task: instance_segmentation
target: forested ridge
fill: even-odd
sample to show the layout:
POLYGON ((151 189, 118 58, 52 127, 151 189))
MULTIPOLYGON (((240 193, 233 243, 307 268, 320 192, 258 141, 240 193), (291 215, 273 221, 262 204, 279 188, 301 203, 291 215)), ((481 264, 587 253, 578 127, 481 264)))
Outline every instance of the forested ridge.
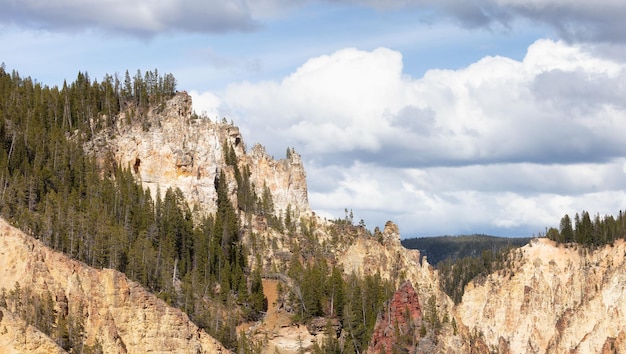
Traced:
POLYGON ((428 263, 436 267, 439 263, 448 259, 455 260, 467 257, 479 257, 484 250, 497 251, 503 248, 516 247, 520 247, 526 244, 530 241, 531 237, 521 238, 497 237, 498 236, 481 235, 440 236, 409 238, 402 240, 402 245, 409 249, 416 249, 420 251, 420 256, 427 257, 428 263))
POLYGON ((592 217, 587 210, 580 213, 576 213, 573 220, 566 213, 561 219, 559 225, 559 229, 552 227, 547 230, 545 236, 550 239, 559 243, 576 243, 588 247, 596 247, 611 244, 616 240, 623 238, 626 232, 626 216, 624 212, 620 210, 616 216, 610 215, 601 216, 598 214, 592 217))
MULTIPOLYGON (((116 164, 111 157, 102 167, 83 151, 83 144, 98 133, 116 124, 121 112, 126 112, 126 124, 142 122, 151 107, 158 107, 176 94, 176 79, 170 74, 160 75, 156 70, 123 77, 107 75, 100 81, 90 78, 87 73, 78 73, 76 80, 61 87, 49 87, 13 71, 9 73, 2 64, 0 75, 0 215, 50 247, 94 267, 117 269, 172 305, 183 309, 194 322, 229 348, 249 352, 259 349, 244 338, 238 341, 235 327, 243 321, 259 319, 267 305, 263 295, 261 264, 248 264, 249 251, 241 240, 240 213, 263 215, 269 220, 269 227, 294 237, 311 238, 311 231, 288 213, 276 217, 269 191, 258 197, 250 183, 248 166, 238 166, 233 148, 224 142, 225 162, 235 170, 239 209, 234 208, 229 197, 223 169, 214 182, 217 195, 217 212, 195 220, 180 190, 157 191, 155 201, 150 192, 136 182, 131 171, 116 164)), ((293 304, 295 319, 304 323, 317 316, 336 318, 349 336, 344 348, 340 349, 336 336, 329 335, 327 345, 316 348, 321 352, 362 352, 367 345, 378 313, 393 291, 391 284, 376 276, 346 276, 328 263, 319 249, 308 248, 305 254, 296 251, 291 256, 289 275, 292 282, 283 289, 285 301, 293 304)), ((79 341, 81 336, 70 336, 47 327, 42 329, 65 348, 74 352, 89 351, 79 341)), ((47 304, 47 299, 31 297, 32 301, 21 302, 17 312, 36 313, 36 308, 47 304)), ((4 289, 2 298, 4 304, 25 291, 18 289, 4 289)), ((78 320, 60 317, 52 320, 73 323, 78 320)), ((38 324, 38 320, 31 318, 29 323, 38 324)), ((343 229, 352 225, 338 225, 343 229)))
POLYGON ((465 235, 463 236, 447 236, 415 238, 402 240, 402 245, 407 248, 420 250, 420 255, 427 258, 428 262, 438 269, 440 276, 440 285, 443 291, 457 304, 461 302, 465 287, 469 282, 479 277, 483 277, 495 271, 509 267, 508 254, 511 249, 521 247, 529 242, 531 238, 511 238, 482 235, 465 235))
MULTIPOLYGON (((484 277, 495 271, 502 270, 511 271, 511 249, 519 247, 525 239, 513 239, 509 242, 502 238, 501 242, 494 242, 483 247, 474 244, 474 254, 464 256, 459 258, 449 257, 437 263, 440 276, 441 287, 457 304, 461 301, 464 291, 465 285, 478 277, 484 277)), ((545 233, 537 236, 545 237, 559 244, 570 245, 577 245, 589 250, 611 244, 618 239, 623 239, 626 231, 626 216, 623 211, 619 211, 617 216, 607 215, 602 217, 597 213, 593 218, 586 210, 580 213, 576 213, 573 222, 567 213, 561 218, 558 229, 553 227, 547 228, 545 233)), ((453 242, 444 238, 444 249, 450 248, 455 249, 454 243, 459 241, 452 238, 453 242)), ((406 246, 414 246, 418 244, 415 240, 407 240, 406 246)), ((438 239, 429 243, 436 244, 442 241, 438 239)))

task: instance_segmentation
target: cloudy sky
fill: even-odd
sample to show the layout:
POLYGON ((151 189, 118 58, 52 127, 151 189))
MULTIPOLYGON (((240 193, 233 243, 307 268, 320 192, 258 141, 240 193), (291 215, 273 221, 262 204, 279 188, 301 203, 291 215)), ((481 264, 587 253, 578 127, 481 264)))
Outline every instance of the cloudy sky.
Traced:
POLYGON ((82 1, 0 0, 0 60, 8 67, 50 86, 73 80, 80 70, 99 80, 106 73, 156 69, 176 75, 179 88, 193 93, 195 110, 213 118, 226 117, 240 127, 248 146, 260 141, 276 158, 283 158, 287 147, 295 147, 306 163, 311 207, 323 215, 342 218, 346 207, 371 228, 392 219, 399 225, 403 237, 481 233, 509 236, 530 236, 557 224, 563 215, 587 210, 593 214, 615 214, 626 206, 626 4, 620 0, 466 0, 98 0, 82 1))

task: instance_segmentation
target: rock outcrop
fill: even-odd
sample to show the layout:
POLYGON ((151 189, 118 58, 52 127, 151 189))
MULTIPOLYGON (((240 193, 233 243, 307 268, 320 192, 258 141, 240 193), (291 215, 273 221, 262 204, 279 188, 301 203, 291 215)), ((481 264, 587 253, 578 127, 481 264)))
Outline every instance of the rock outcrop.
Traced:
POLYGON ((425 277, 430 278, 434 277, 434 273, 425 263, 423 268, 420 262, 420 255, 418 250, 406 250, 400 243, 400 235, 398 227, 392 222, 388 220, 383 231, 374 237, 359 237, 352 242, 345 251, 337 257, 337 258, 347 274, 354 273, 362 275, 380 273, 383 278, 389 280, 403 278, 408 278, 415 281, 414 277, 425 277))
MULTIPOLYGON (((121 273, 108 269, 96 270, 48 248, 38 241, 16 229, 0 218, 0 288, 11 290, 18 284, 21 289, 29 288, 31 292, 41 295, 45 292, 53 294, 55 310, 80 317, 83 321, 85 344, 92 346, 98 343, 106 353, 136 353, 157 352, 188 353, 223 353, 228 352, 217 341, 193 324, 182 311, 172 308, 136 283, 129 280, 121 273)), ((33 331, 34 335, 28 335, 24 344, 14 344, 9 352, 28 353, 40 350, 44 352, 59 352, 59 349, 44 339, 37 339, 41 332, 33 331)), ((5 309, 1 308, 3 316, 0 326, 0 332, 4 331, 2 326, 13 318, 5 309)), ((0 341, 12 336, 6 332, 0 335, 0 341)))
POLYGON ((6 309, 0 306, 0 354, 11 353, 25 353, 44 354, 67 353, 61 347, 47 336, 34 327, 26 323, 17 316, 6 309))
POLYGON ((305 172, 300 156, 292 148, 285 159, 276 161, 267 154, 262 146, 256 144, 248 154, 238 127, 224 122, 219 123, 193 115, 191 98, 186 92, 180 92, 164 104, 150 109, 140 118, 130 116, 139 114, 130 110, 119 115, 115 125, 97 135, 85 145, 85 150, 101 161, 112 159, 123 167, 130 168, 145 187, 149 187, 154 196, 158 189, 163 194, 169 188, 180 188, 192 209, 212 213, 216 210, 217 195, 214 183, 216 177, 222 169, 227 170, 228 184, 233 205, 237 206, 236 190, 237 186, 231 166, 227 166, 224 156, 224 142, 233 148, 239 167, 248 165, 250 169, 250 180, 255 186, 257 195, 262 196, 265 185, 271 191, 276 212, 285 211, 289 205, 293 212, 310 212, 305 172))
POLYGON ((611 245, 593 251, 574 245, 557 245, 546 239, 536 239, 526 246, 517 250, 510 270, 494 273, 479 281, 474 281, 467 286, 461 303, 457 309, 457 314, 470 333, 482 340, 488 347, 501 353, 626 353, 626 256, 626 245, 622 239, 611 245))
POLYGON ((438 274, 426 261, 420 259, 420 254, 418 250, 409 250, 403 247, 400 242, 400 232, 398 226, 392 222, 388 220, 383 231, 373 237, 362 237, 358 238, 336 257, 346 274, 370 275, 378 273, 384 279, 394 281, 398 287, 404 280, 409 280, 417 287, 421 298, 429 298, 434 295, 442 309, 448 311, 453 305, 450 299, 439 288, 438 274))
POLYGON ((289 205, 292 212, 306 212, 311 211, 308 202, 308 193, 306 175, 301 156, 291 147, 285 159, 275 160, 267 154, 264 147, 259 144, 255 144, 249 153, 241 160, 250 167, 251 174, 250 179, 257 188, 257 194, 261 195, 261 189, 264 185, 268 187, 271 192, 276 211, 285 211, 289 205))
POLYGON ((415 347, 416 341, 419 341, 418 334, 422 324, 422 310, 418 296, 410 281, 407 281, 401 285, 387 305, 385 310, 378 317, 368 349, 368 353, 385 353, 389 354, 404 350, 411 352, 415 347))
MULTIPOLYGON (((343 251, 336 258, 346 274, 369 275, 378 274, 384 279, 394 282, 399 288, 407 286, 405 281, 409 281, 420 299, 432 299, 440 320, 452 313, 454 305, 451 299, 441 289, 439 285, 439 273, 424 259, 420 259, 420 251, 405 249, 400 242, 400 231, 396 224, 388 220, 383 231, 373 237, 361 237, 356 239, 343 251)), ((414 337, 417 349, 426 353, 435 350, 432 341, 437 340, 436 351, 440 352, 461 353, 467 350, 467 343, 459 334, 452 330, 451 322, 446 322, 443 326, 441 332, 435 335, 429 332, 428 341, 421 341, 414 337)))

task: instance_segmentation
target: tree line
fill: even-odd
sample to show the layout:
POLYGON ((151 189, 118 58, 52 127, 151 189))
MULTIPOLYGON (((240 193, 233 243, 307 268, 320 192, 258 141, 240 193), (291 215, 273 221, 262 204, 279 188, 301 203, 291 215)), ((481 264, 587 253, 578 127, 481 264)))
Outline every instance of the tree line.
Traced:
POLYGON ((303 258, 299 252, 295 252, 291 259, 288 273, 293 283, 285 295, 286 299, 293 307, 296 321, 305 323, 316 317, 322 317, 337 320, 346 337, 342 349, 339 345, 337 333, 329 328, 326 329, 326 337, 323 345, 318 348, 318 352, 331 353, 357 353, 364 352, 371 338, 378 314, 383 308, 384 303, 392 296, 395 290, 391 282, 383 280, 379 274, 359 276, 351 274, 344 279, 342 271, 337 267, 328 265, 325 258, 320 254, 303 262, 303 258))
POLYGON ((476 234, 472 235, 448 236, 439 236, 412 238, 401 240, 402 245, 409 249, 419 249, 421 257, 427 257, 428 263, 436 267, 438 263, 449 258, 453 260, 460 259, 466 257, 480 257, 484 250, 496 251, 503 248, 520 247, 528 243, 531 239, 530 237, 520 238, 501 237, 476 234))
POLYGON ((487 249, 482 251, 479 256, 466 256, 458 259, 448 258, 438 263, 437 268, 439 273, 440 285, 443 291, 457 304, 461 302, 465 287, 469 282, 480 277, 484 277, 498 270, 509 269, 511 262, 509 259, 513 246, 497 249, 487 249))
POLYGON ((582 211, 581 214, 576 213, 573 221, 567 213, 560 219, 559 229, 552 227, 546 231, 546 237, 558 243, 576 243, 585 246, 594 247, 611 244, 616 240, 624 237, 626 230, 626 215, 620 210, 617 217, 610 215, 606 215, 602 217, 598 214, 592 217, 587 211, 582 211))
MULTIPOLYGON (((591 248, 610 245, 615 241, 623 238, 626 230, 626 214, 620 210, 617 216, 608 215, 601 217, 599 213, 592 217, 586 210, 580 213, 576 213, 572 220, 567 213, 561 218, 558 229, 553 227, 548 228, 544 236, 558 244, 575 244, 591 248)), ((464 292, 464 288, 470 281, 498 270, 510 270, 512 253, 510 251, 515 244, 509 244, 510 246, 499 249, 493 245, 491 250, 487 249, 482 251, 479 256, 469 256, 456 259, 449 258, 438 263, 437 267, 440 274, 440 281, 442 289, 458 304, 461 300, 464 292)))

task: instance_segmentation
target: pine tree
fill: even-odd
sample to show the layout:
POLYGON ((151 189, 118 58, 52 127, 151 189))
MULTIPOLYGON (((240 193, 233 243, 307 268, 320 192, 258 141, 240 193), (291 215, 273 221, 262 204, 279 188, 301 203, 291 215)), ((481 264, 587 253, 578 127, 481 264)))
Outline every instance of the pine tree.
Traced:
POLYGON ((571 220, 567 214, 565 214, 561 220, 560 225, 560 230, 561 238, 562 242, 566 243, 573 242, 574 240, 574 232, 572 226, 571 220))
POLYGON ((261 312, 267 311, 268 306, 266 297, 264 297, 262 280, 261 275, 259 270, 252 271, 251 277, 250 292, 248 301, 251 311, 251 318, 258 319, 261 312))

